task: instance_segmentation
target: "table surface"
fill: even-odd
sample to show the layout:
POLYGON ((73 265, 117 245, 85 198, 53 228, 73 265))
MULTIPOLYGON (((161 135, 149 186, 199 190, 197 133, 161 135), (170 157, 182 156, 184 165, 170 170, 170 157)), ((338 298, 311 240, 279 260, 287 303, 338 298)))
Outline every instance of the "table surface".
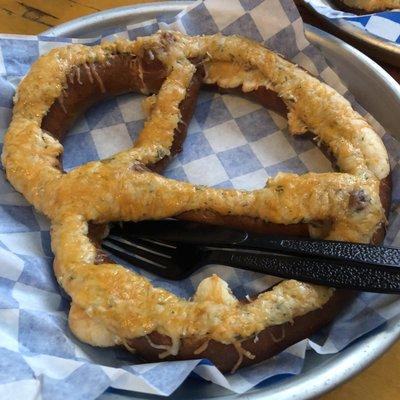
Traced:
MULTIPOLYGON (((26 0, 22 1, 12 0, 0 0, 0 30, 4 33, 36 34, 51 27, 81 16, 109 8, 153 1, 153 0, 51 0, 26 0)), ((376 362, 357 376, 331 392, 323 396, 318 400, 354 400, 358 399, 369 400, 394 400, 399 398, 400 386, 400 341, 376 362)), ((329 27, 320 20, 300 6, 300 10, 305 21, 329 31, 329 27)), ((382 66, 400 83, 400 69, 386 65, 382 66)))

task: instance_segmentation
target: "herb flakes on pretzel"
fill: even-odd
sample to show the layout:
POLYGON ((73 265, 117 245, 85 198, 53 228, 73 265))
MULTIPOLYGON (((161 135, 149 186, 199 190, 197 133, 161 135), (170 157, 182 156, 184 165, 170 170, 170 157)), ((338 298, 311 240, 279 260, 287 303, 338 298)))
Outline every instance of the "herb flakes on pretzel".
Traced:
POLYGON ((58 281, 71 298, 69 325, 74 334, 83 341, 96 346, 122 345, 149 360, 170 359, 209 358, 224 372, 270 357, 329 322, 343 306, 350 294, 346 292, 291 280, 284 281, 250 301, 238 301, 220 277, 211 276, 200 283, 191 301, 182 299, 166 290, 155 287, 145 278, 107 259, 100 251, 91 227, 112 221, 134 221, 175 217, 236 226, 266 232, 303 232, 308 227, 312 236, 365 243, 378 241, 386 224, 385 209, 390 190, 388 157, 382 141, 365 120, 334 90, 305 71, 253 41, 237 36, 188 36, 175 32, 160 32, 134 41, 120 40, 92 47, 73 45, 51 51, 36 62, 18 88, 12 121, 5 138, 2 159, 9 180, 35 207, 51 219, 52 248, 55 254, 54 269, 58 281), (200 86, 204 83, 217 86, 224 90, 237 90, 266 106, 287 114, 290 129, 293 135, 311 131, 332 153, 341 172, 335 173, 280 174, 268 181, 265 188, 249 191, 206 188, 168 179, 156 174, 181 147, 200 86), (63 148, 60 141, 77 116, 100 99, 131 91, 154 95, 144 102, 149 114, 144 127, 133 147, 104 160, 87 163, 67 173, 62 171, 61 158, 63 148))

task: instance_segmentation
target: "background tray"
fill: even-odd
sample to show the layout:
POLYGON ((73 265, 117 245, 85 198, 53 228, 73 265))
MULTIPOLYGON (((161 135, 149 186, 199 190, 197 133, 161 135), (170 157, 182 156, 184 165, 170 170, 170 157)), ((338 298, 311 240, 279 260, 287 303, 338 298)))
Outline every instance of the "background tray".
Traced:
MULTIPOLYGON (((345 20, 327 18, 327 17, 320 13, 304 0, 297 0, 301 3, 313 14, 316 15, 327 23, 333 29, 334 33, 341 33, 344 38, 372 57, 398 67, 400 67, 400 46, 387 40, 381 38, 361 29, 345 20)), ((332 8, 337 9, 333 2, 329 1, 327 2, 332 3, 332 8)))

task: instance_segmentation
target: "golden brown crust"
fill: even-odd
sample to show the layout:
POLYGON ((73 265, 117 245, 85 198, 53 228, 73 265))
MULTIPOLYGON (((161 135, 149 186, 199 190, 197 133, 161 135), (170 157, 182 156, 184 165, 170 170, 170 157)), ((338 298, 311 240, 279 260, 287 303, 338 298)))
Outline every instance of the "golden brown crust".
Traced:
MULTIPOLYGON (((188 37, 171 31, 131 42, 123 41, 90 48, 78 45, 56 50, 39 60, 19 87, 13 120, 6 138, 2 157, 10 181, 40 210, 52 218, 52 245, 56 255, 55 268, 57 279, 73 299, 69 320, 71 329, 79 338, 94 345, 107 346, 124 343, 130 349, 129 340, 157 333, 171 339, 170 346, 164 347, 164 355, 176 356, 188 350, 179 343, 213 341, 225 346, 232 344, 239 354, 254 358, 241 347, 242 338, 250 347, 249 338, 302 316, 306 325, 311 312, 326 305, 334 290, 294 281, 285 281, 248 303, 240 303, 230 292, 225 282, 214 275, 201 283, 192 301, 183 300, 160 288, 155 288, 145 279, 117 265, 109 264, 89 236, 88 220, 97 223, 119 220, 136 220, 180 216, 262 230, 272 229, 270 223, 296 227, 296 232, 304 233, 304 226, 298 222, 313 223, 330 221, 327 238, 369 242, 378 225, 386 223, 379 193, 380 180, 387 176, 389 169, 385 148, 377 135, 340 95, 299 68, 259 45, 240 37, 188 37), (205 82, 228 90, 240 87, 265 105, 271 101, 276 111, 288 111, 289 129, 297 134, 310 130, 327 144, 336 158, 343 174, 281 174, 269 181, 266 188, 250 192, 205 188, 166 179, 150 172, 147 167, 156 165, 160 167, 180 146, 185 134, 184 127, 193 110, 193 99, 199 89, 202 72, 194 60, 204 60, 205 82), (67 174, 61 174, 58 158, 62 151, 60 144, 45 132, 41 127, 60 137, 79 111, 98 98, 132 89, 148 92, 157 91, 161 84, 159 94, 146 103, 150 113, 144 129, 134 147, 105 160, 84 165, 67 174), (129 75, 126 84, 114 75, 116 67, 121 76, 129 75)), ((296 340, 307 331, 287 330, 296 340)), ((233 363, 229 361, 214 359, 224 368, 233 363)), ((290 340, 275 348, 283 349, 290 340)), ((314 229, 313 234, 322 234, 322 230, 314 229)))
POLYGON ((197 62, 197 69, 187 89, 186 96, 179 106, 181 117, 176 129, 175 128, 173 141, 170 150, 170 155, 165 157, 157 162, 147 166, 152 171, 160 173, 164 170, 173 156, 182 151, 183 142, 186 138, 187 130, 195 110, 196 102, 197 97, 204 78, 204 70, 201 64, 197 62))
POLYGON ((389 10, 396 9, 400 8, 400 0, 333 0, 334 3, 343 11, 355 14, 356 15, 361 15, 368 14, 374 12, 374 13, 389 10))
POLYGON ((308 224, 302 224, 300 223, 287 225, 270 223, 266 222, 261 219, 243 216, 239 217, 227 215, 223 215, 207 210, 201 211, 190 211, 176 216, 176 218, 189 221, 194 221, 213 225, 226 226, 238 229, 247 230, 267 235, 269 234, 286 235, 303 237, 309 235, 308 224))
POLYGON ((67 86, 58 98, 51 106, 42 121, 41 125, 43 129, 49 132, 61 141, 65 135, 78 117, 94 104, 106 98, 130 92, 140 92, 145 91, 158 92, 166 76, 166 71, 162 63, 156 59, 150 59, 146 52, 142 57, 135 57, 130 54, 116 54, 108 58, 107 63, 97 62, 77 66, 68 73, 67 86), (95 80, 93 70, 101 79, 95 80), (139 72, 144 70, 144 74, 139 72))
POLYGON ((360 9, 361 8, 350 7, 340 0, 332 0, 333 4, 341 11, 351 13, 357 15, 364 15, 369 13, 368 11, 360 9))

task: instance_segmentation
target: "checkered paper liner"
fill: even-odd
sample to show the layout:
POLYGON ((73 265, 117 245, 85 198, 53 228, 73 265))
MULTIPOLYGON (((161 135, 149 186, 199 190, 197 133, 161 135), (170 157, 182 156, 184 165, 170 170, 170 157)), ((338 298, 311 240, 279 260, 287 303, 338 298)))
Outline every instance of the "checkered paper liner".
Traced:
MULTIPOLYGON (((77 340, 67 328, 68 300, 60 291, 52 272, 53 255, 50 248, 49 221, 35 210, 8 184, 2 172, 0 185, 0 398, 25 399, 94 399, 109 388, 130 390, 166 396, 172 393, 191 373, 237 393, 241 393, 278 374, 300 374, 308 346, 322 354, 338 352, 355 339, 369 332, 392 318, 400 304, 394 296, 362 293, 347 310, 337 317, 334 323, 308 340, 296 344, 274 358, 240 370, 233 375, 223 375, 207 360, 149 363, 144 364, 123 349, 104 349, 91 347, 77 340)), ((166 173, 168 177, 212 186, 250 189, 263 186, 268 177, 280 171, 305 172, 309 170, 319 172, 331 169, 328 161, 311 141, 301 138, 294 138, 288 133, 286 121, 279 116, 241 98, 204 91, 200 96, 183 151, 171 164, 166 173)), ((168 25, 192 35, 206 33, 242 34, 265 44, 319 76, 352 101, 355 108, 368 118, 372 119, 352 98, 333 71, 328 67, 319 51, 306 41, 300 16, 291 0, 232 0, 227 10, 224 0, 213 0, 196 3, 173 20, 163 18, 105 33, 102 38, 84 39, 84 43, 91 45, 118 35, 132 39, 150 34, 168 25)), ((130 146, 143 126, 143 116, 140 105, 142 96, 126 95, 100 103, 88 111, 75 126, 65 141, 64 166, 69 169, 91 160, 103 158, 130 146)), ((15 87, 37 57, 52 48, 83 40, 30 36, 0 35, 0 129, 2 138, 9 124, 15 87)), ((153 283, 186 298, 190 297, 201 280, 212 273, 217 273, 228 282, 238 298, 257 293, 277 282, 276 278, 214 265, 179 283, 162 280, 143 272, 153 283)), ((395 209, 400 199, 400 144, 373 121, 390 151, 395 184, 393 209, 386 244, 400 245, 400 209, 395 209)))
POLYGON ((320 14, 332 20, 341 20, 345 23, 347 22, 362 30, 372 34, 384 40, 398 44, 400 44, 400 10, 395 10, 373 13, 366 15, 355 15, 355 14, 338 10, 336 5, 331 0, 303 0, 310 5, 320 14))

